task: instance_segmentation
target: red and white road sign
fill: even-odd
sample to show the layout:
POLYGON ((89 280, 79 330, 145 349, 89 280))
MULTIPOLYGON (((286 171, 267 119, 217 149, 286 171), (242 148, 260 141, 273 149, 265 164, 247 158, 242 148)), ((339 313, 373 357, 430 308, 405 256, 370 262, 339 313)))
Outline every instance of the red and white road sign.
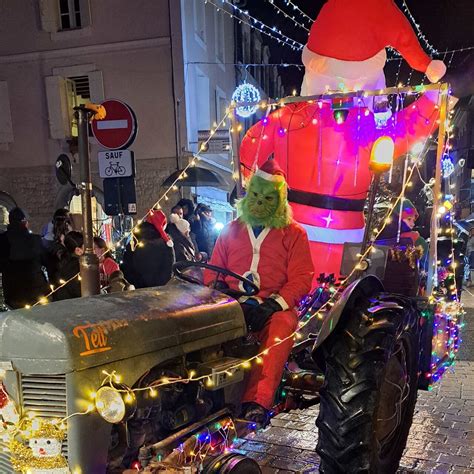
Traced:
POLYGON ((106 112, 106 116, 104 120, 94 120, 92 123, 92 131, 94 136, 103 147, 113 150, 124 148, 130 145, 134 140, 136 136, 137 128, 136 118, 131 108, 123 102, 113 99, 102 102, 106 112))

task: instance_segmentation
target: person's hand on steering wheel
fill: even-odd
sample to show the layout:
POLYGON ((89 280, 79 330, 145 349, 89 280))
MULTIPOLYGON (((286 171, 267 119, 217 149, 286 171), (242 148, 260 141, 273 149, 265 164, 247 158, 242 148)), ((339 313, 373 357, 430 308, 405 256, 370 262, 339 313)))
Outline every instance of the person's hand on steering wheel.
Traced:
POLYGON ((271 298, 265 299, 263 303, 259 304, 257 300, 250 298, 241 306, 244 312, 245 319, 249 332, 257 332, 261 331, 271 318, 274 313, 283 310, 280 304, 275 299, 271 298))

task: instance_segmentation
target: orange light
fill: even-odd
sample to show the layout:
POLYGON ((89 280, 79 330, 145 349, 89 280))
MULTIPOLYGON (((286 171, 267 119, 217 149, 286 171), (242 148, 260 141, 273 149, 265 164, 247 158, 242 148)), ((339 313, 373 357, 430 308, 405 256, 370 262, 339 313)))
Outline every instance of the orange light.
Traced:
POLYGON ((387 171, 391 168, 393 164, 394 150, 394 143, 391 137, 383 136, 378 138, 374 144, 371 151, 369 166, 370 170, 382 173, 387 171))

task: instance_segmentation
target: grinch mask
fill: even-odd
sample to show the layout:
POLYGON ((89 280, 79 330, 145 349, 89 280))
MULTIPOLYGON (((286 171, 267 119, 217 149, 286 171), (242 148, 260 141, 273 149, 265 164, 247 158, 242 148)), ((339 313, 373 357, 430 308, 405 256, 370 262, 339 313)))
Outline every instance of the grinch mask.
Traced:
POLYGON ((274 228, 282 228, 288 226, 292 219, 291 212, 287 199, 287 186, 283 177, 274 181, 268 180, 259 176, 253 175, 248 186, 247 195, 242 199, 237 202, 237 206, 239 217, 242 221, 252 226, 260 226, 274 228))

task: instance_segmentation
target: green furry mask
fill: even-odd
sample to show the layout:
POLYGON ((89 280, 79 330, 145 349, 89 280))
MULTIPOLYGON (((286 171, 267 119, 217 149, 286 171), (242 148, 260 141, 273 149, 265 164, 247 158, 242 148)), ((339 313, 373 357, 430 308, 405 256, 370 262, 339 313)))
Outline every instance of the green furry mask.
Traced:
POLYGON ((269 181, 254 175, 251 179, 248 187, 246 196, 237 202, 238 217, 244 222, 252 226, 261 226, 273 228, 283 228, 290 224, 292 220, 291 210, 287 200, 287 185, 283 178, 277 181, 269 181))

